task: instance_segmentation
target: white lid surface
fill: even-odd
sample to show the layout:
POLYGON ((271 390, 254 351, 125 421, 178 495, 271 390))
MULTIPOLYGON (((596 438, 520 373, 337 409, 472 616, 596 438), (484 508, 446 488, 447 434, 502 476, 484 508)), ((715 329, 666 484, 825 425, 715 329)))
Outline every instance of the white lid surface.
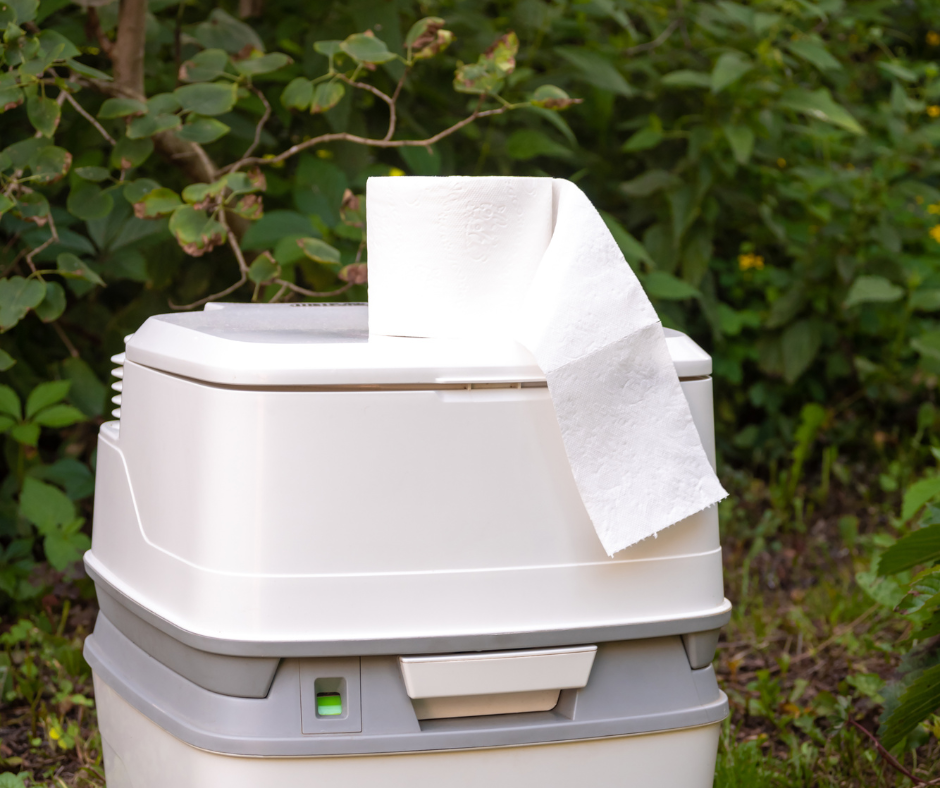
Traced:
MULTIPOLYGON (((364 304, 326 304, 209 304, 205 311, 160 315, 149 318, 127 343, 126 360, 159 370, 211 383, 240 386, 378 385, 402 384, 521 383, 544 381, 544 376, 530 352, 514 340, 492 339, 469 340, 368 336, 368 307, 364 304)), ((665 328, 668 347, 680 377, 697 377, 711 374, 711 357, 683 333, 665 328)))

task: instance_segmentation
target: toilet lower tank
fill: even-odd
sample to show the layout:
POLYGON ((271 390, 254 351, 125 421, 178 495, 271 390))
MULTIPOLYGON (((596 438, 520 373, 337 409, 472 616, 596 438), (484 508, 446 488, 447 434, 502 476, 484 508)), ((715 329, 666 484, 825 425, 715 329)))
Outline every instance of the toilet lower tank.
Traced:
POLYGON ((262 785, 297 788, 321 783, 351 786, 520 786, 641 786, 645 788, 711 788, 720 724, 728 712, 727 699, 718 688, 711 665, 693 669, 694 652, 677 636, 548 649, 423 656, 356 656, 281 660, 265 698, 244 698, 212 692, 185 679, 127 638, 102 614, 85 650, 93 671, 109 788, 234 788, 262 785), (424 718, 421 696, 454 695, 438 717, 424 718), (503 696, 505 714, 480 713, 494 710, 465 693, 503 696), (552 705, 531 707, 548 692, 552 705))

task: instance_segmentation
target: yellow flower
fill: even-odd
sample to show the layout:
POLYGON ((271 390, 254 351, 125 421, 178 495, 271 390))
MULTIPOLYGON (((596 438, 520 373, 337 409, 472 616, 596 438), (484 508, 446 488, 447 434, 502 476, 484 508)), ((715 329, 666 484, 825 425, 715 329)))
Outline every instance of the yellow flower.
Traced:
POLYGON ((757 255, 750 253, 740 254, 738 258, 739 266, 741 271, 752 269, 760 270, 764 268, 764 260, 762 256, 757 255))
POLYGON ((940 215, 940 203, 936 203, 928 206, 927 209, 927 213, 935 215, 940 215))
POLYGON ((929 117, 934 118, 940 117, 940 105, 929 105, 926 111, 929 117))
POLYGON ((935 225, 929 232, 930 236, 938 243, 940 243, 940 225, 935 225))
POLYGON ((931 31, 926 34, 926 41, 929 46, 936 46, 940 45, 940 33, 935 31, 931 31))
POLYGON ((394 177, 403 176, 407 174, 402 170, 393 166, 389 171, 389 176, 396 176, 394 177))
POLYGON ((778 158, 776 163, 779 168, 785 168, 787 163, 785 159, 783 158, 778 158))
MULTIPOLYGON (((278 162, 271 164, 274 168, 282 168, 285 166, 285 162, 283 160, 278 162)), ((275 159, 275 154, 264 154, 263 159, 275 159)))
POLYGON ((61 738, 61 734, 57 728, 54 727, 50 729, 48 734, 50 739, 56 741, 61 738))
POLYGON ((326 160, 333 158, 333 152, 327 149, 321 149, 317 149, 316 153, 317 157, 326 160))

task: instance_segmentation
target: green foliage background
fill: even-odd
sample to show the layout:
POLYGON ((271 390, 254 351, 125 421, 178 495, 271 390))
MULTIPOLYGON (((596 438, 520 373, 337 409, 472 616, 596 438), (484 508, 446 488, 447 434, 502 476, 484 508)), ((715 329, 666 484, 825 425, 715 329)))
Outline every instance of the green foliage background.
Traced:
MULTIPOLYGON (((406 80, 398 103, 398 138, 424 139, 466 116, 477 106, 477 96, 454 92, 454 72, 512 29, 519 36, 515 70, 493 85, 521 109, 479 120, 431 147, 380 149, 346 142, 327 142, 264 169, 264 216, 253 222, 240 243, 249 259, 267 250, 259 274, 230 296, 270 299, 275 285, 252 286, 275 268, 284 279, 315 291, 342 287, 337 266, 354 262, 362 232, 340 214, 346 188, 361 195, 366 177, 398 170, 415 174, 552 175, 577 181, 601 211, 667 324, 688 331, 715 355, 719 447, 724 463, 786 482, 791 494, 804 467, 791 453, 801 415, 834 451, 824 452, 824 473, 846 474, 853 460, 882 465, 884 490, 891 491, 907 480, 896 453, 927 459, 940 351, 940 40, 930 21, 940 19, 940 2, 270 2, 250 28, 225 4, 153 0, 146 33, 146 89, 149 97, 179 88, 175 39, 179 25, 179 63, 212 49, 266 51, 270 67, 254 69, 251 85, 266 96, 274 115, 261 131, 257 154, 272 156, 312 136, 340 132, 381 139, 389 109, 368 92, 348 90, 329 111, 311 113, 285 86, 301 87, 327 71, 328 58, 313 47, 369 30, 395 54, 405 55, 404 34, 417 18, 439 15, 457 38, 406 80), (555 85, 584 101, 562 113, 524 103, 540 86, 555 85), (304 256, 298 237, 321 239, 339 252, 337 265, 304 256)), ((88 67, 109 71, 83 9, 65 0, 10 0, 1 129, 5 194, 17 169, 29 170, 31 195, 1 218, 0 344, 7 430, 0 588, 16 597, 29 592, 18 570, 42 555, 36 538, 75 521, 59 512, 56 528, 33 521, 18 507, 26 476, 87 500, 80 463, 93 467, 95 421, 108 417, 109 355, 122 351, 123 337, 171 303, 189 303, 229 286, 239 275, 230 248, 210 243, 199 257, 187 256, 168 227, 167 211, 153 201, 155 218, 137 218, 131 202, 159 184, 177 195, 193 180, 181 162, 152 153, 148 132, 179 124, 178 109, 139 119, 92 87, 70 86, 75 98, 118 141, 115 149, 68 101, 62 105, 59 127, 43 116, 68 73, 95 77, 88 67), (38 439, 15 402, 51 379, 71 382, 70 401, 86 418, 45 423, 38 439), (43 52, 61 43, 56 79, 20 103, 11 99, 25 41, 40 30, 43 52), (60 241, 29 217, 42 195, 49 203, 60 241), (38 142, 71 154, 70 168, 38 142), (31 278, 23 256, 39 248, 31 278), (34 16, 16 34, 16 15, 34 16)), ((230 97, 208 113, 230 130, 204 148, 220 164, 238 160, 253 139, 263 103, 248 90, 233 93, 211 68, 184 92, 215 87, 230 97)), ((391 94, 405 66, 397 59, 360 69, 363 79, 391 94)), ((104 35, 111 35, 117 18, 117 2, 97 9, 104 35)), ((351 286, 337 298, 367 298, 366 287, 351 286)))
MULTIPOLYGON (((645 2, 641 0, 266 1, 263 14, 240 22, 235 1, 152 0, 146 22, 145 96, 116 95, 107 81, 111 66, 86 9, 68 0, 7 0, 0 5, 4 60, 0 82, 0 320, 0 613, 26 608, 63 577, 76 577, 76 561, 88 543, 97 426, 110 416, 110 358, 148 316, 209 297, 244 279, 228 299, 308 298, 303 291, 339 292, 332 300, 366 300, 355 266, 362 258, 361 197, 369 175, 547 175, 575 180, 595 202, 666 324, 687 331, 714 355, 718 449, 726 478, 767 481, 773 511, 757 525, 752 556, 784 521, 801 526, 812 506, 823 506, 833 476, 860 501, 892 504, 915 478, 935 479, 940 440, 934 431, 940 339, 940 0, 790 0, 645 2), (323 134, 383 139, 390 111, 382 97, 347 83, 358 79, 391 96, 415 52, 405 44, 413 23, 428 16, 445 21, 401 87, 394 140, 425 140, 481 110, 492 112, 430 146, 379 147, 332 139, 280 160, 256 162, 265 179, 239 175, 200 186, 192 156, 168 156, 160 134, 198 141, 220 168, 241 159, 256 139, 255 156, 271 158, 323 134), (234 193, 227 215, 199 213, 206 198, 210 211, 234 193), (240 269, 232 238, 247 260, 240 269)), ((114 38, 118 2, 94 10, 105 38, 114 38)))

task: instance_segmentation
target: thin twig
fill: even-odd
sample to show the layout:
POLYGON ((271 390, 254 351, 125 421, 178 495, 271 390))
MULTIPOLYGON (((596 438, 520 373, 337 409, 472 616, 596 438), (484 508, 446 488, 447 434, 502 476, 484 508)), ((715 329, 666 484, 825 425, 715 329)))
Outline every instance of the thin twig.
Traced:
POLYGON ((75 346, 68 337, 64 330, 60 325, 58 321, 53 321, 51 325, 65 345, 72 358, 79 358, 80 356, 79 352, 75 346))
POLYGON ((667 40, 677 28, 680 24, 680 20, 673 20, 656 38, 651 41, 623 50, 623 54, 630 56, 646 51, 654 49, 659 46, 667 40))
POLYGON ((74 99, 68 91, 63 91, 68 102, 90 123, 96 128, 99 132, 113 147, 117 143, 93 116, 92 116, 74 99))
POLYGON ((396 129, 397 121, 397 101, 405 81, 409 73, 410 69, 406 67, 399 81, 391 98, 389 126, 386 134, 384 140, 391 140, 396 129))
POLYGON ((275 303, 279 302, 280 298, 287 292, 289 288, 284 284, 277 292, 269 301, 268 303, 275 303))
MULTIPOLYGON (((227 230, 228 242, 234 253, 238 263, 240 271, 240 276, 237 282, 221 291, 189 304, 182 305, 178 305, 171 301, 168 302, 170 307, 175 310, 188 310, 222 298, 234 292, 246 282, 248 277, 248 268, 243 253, 233 235, 231 231, 227 230)), ((219 213, 219 221, 225 226, 224 212, 219 213)))
POLYGON ((242 157, 243 160, 249 158, 259 144, 263 128, 271 115, 271 106, 261 90, 251 84, 250 90, 260 99, 264 106, 264 112, 256 127, 253 141, 242 157))
POLYGON ((25 259, 32 272, 36 273, 37 270, 33 262, 33 258, 53 243, 59 241, 59 238, 51 210, 47 218, 50 229, 50 237, 40 245, 36 247, 26 255, 25 259))
POLYGON ((853 718, 849 717, 848 723, 864 734, 874 745, 885 761, 895 769, 909 779, 916 785, 934 785, 937 781, 926 782, 915 776, 900 763, 882 744, 876 736, 853 718))
POLYGON ((247 165, 255 164, 262 165, 275 165, 311 147, 333 141, 345 141, 370 147, 388 148, 403 147, 426 147, 434 144, 479 119, 499 115, 517 107, 510 105, 494 109, 474 113, 435 135, 423 140, 391 140, 367 138, 343 132, 321 135, 297 144, 278 155, 270 158, 252 157, 241 160, 220 170, 220 174, 224 174, 247 165))
POLYGON ((294 292, 310 297, 315 297, 319 298, 336 296, 345 292, 353 286, 352 281, 338 289, 333 291, 323 292, 314 291, 303 288, 295 284, 282 279, 275 279, 274 282, 275 283, 288 288, 294 292))
POLYGON ((109 58, 113 58, 114 43, 105 35, 102 29, 96 8, 90 5, 87 9, 87 18, 85 32, 88 39, 93 37, 97 40, 101 49, 109 58))

